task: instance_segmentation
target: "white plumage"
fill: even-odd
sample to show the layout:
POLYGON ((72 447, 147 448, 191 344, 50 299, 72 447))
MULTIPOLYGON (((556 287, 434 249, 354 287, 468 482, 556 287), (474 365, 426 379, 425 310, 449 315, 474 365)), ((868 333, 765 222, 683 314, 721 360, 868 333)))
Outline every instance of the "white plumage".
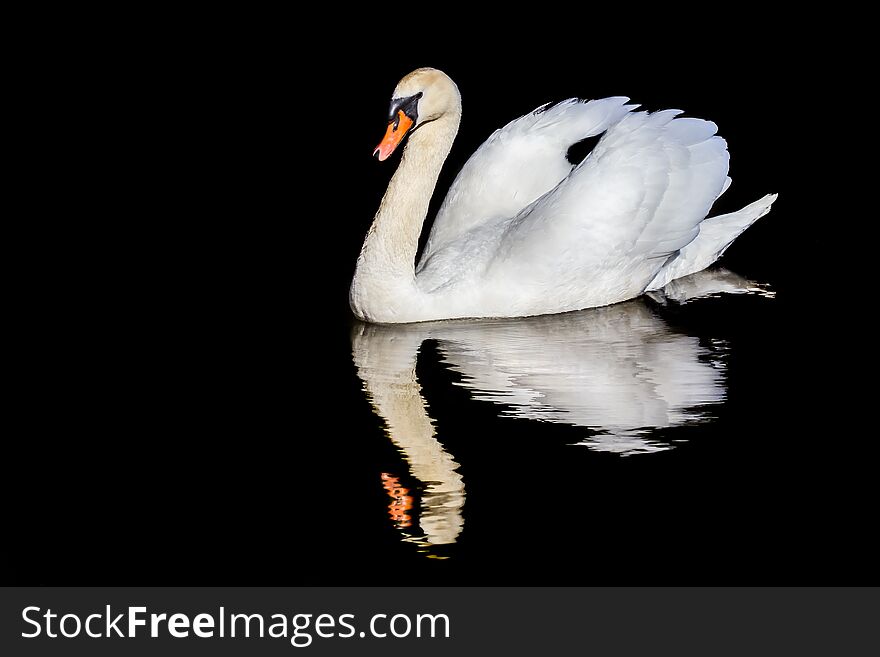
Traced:
POLYGON ((514 317, 558 313, 620 302, 660 288, 676 278, 698 271, 715 261, 744 229, 769 210, 776 196, 768 195, 738 212, 706 219, 712 204, 729 185, 727 147, 713 122, 681 117, 677 109, 647 114, 621 97, 585 102, 571 99, 551 107, 544 106, 496 131, 470 158, 453 183, 436 218, 420 263, 412 267, 419 234, 435 182, 458 128, 461 108, 457 86, 441 71, 421 69, 404 78, 395 91, 395 99, 421 93, 418 120, 362 250, 350 296, 354 314, 369 321, 389 323, 464 317, 514 317), (573 167, 565 157, 570 146, 584 138, 605 133, 585 161, 573 167))

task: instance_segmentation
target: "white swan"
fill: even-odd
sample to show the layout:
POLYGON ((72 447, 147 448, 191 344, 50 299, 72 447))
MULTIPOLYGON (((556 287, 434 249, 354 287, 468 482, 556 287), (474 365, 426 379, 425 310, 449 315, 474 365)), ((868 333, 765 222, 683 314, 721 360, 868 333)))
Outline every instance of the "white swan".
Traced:
POLYGON ((459 128, 462 101, 456 84, 442 71, 423 67, 402 78, 392 96, 387 133, 375 152, 384 161, 408 134, 409 140, 364 242, 350 290, 350 305, 356 317, 381 324, 470 317, 517 317, 559 313, 620 302, 660 288, 675 279, 699 271, 715 261, 741 232, 769 210, 777 195, 768 195, 737 212, 705 219, 713 203, 729 186, 727 142, 716 135, 716 124, 695 118, 676 118, 681 111, 637 112, 624 96, 586 102, 570 99, 552 107, 544 106, 496 131, 470 158, 453 183, 439 211, 417 268, 414 262, 420 234, 437 178, 459 128), (573 167, 565 157, 569 147, 580 140, 606 132, 585 161, 573 167))

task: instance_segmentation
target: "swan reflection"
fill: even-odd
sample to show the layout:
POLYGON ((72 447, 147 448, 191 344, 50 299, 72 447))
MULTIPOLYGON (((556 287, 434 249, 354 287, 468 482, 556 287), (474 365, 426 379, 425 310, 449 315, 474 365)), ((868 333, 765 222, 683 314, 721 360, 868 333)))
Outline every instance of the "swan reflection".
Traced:
MULTIPOLYGON (((465 492, 458 465, 439 441, 416 375, 417 354, 424 340, 435 339, 442 360, 462 377, 460 382, 474 398, 499 405, 501 415, 584 427, 582 444, 592 449, 628 455, 668 449, 674 445, 658 438, 655 431, 707 419, 710 409, 725 398, 724 364, 719 355, 722 344, 703 345, 698 338, 674 330, 643 299, 574 313, 513 320, 478 320, 399 325, 356 325, 352 335, 353 359, 367 395, 376 413, 384 420, 388 435, 405 457, 412 476, 424 484, 417 523, 413 523, 412 495, 394 473, 382 473, 381 482, 390 496, 389 513, 398 528, 412 540, 425 546, 454 543, 462 529, 465 492)), ((667 287, 655 300, 683 302, 721 292, 767 292, 760 286, 724 269, 698 273, 667 287)))

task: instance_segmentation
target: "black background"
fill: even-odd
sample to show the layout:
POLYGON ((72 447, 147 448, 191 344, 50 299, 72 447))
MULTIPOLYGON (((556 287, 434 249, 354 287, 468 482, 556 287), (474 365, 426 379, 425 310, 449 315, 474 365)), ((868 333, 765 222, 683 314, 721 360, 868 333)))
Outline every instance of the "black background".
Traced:
POLYGON ((96 33, 66 33, 62 48, 42 48, 52 37, 36 29, 22 98, 28 147, 12 178, 26 202, 19 211, 21 269, 12 280, 25 305, 15 318, 23 331, 10 406, 19 417, 4 462, 10 488, 4 580, 30 584, 329 584, 857 583, 877 576, 868 533, 876 499, 867 431, 848 427, 854 386, 831 367, 844 345, 833 330, 849 312, 836 295, 839 283, 828 226, 848 220, 830 170, 828 135, 838 123, 832 102, 843 86, 806 34, 752 15, 735 17, 619 16, 562 34, 563 16, 536 16, 530 26, 486 28, 462 17, 438 38, 415 19, 391 27, 384 6, 354 42, 325 18, 207 16, 151 22, 123 21, 96 33), (442 68, 458 82, 465 103, 461 132, 437 186, 444 191, 466 158, 495 128, 549 100, 626 94, 649 110, 676 107, 716 122, 730 146, 732 186, 715 209, 730 212, 771 191, 781 195, 771 214, 749 230, 725 256, 725 266, 776 288, 777 300, 743 299, 733 308, 718 302, 667 311, 666 320, 686 331, 707 331, 734 344, 727 403, 710 441, 694 430, 686 444, 663 454, 629 459, 571 451, 572 435, 555 428, 537 449, 534 426, 500 421, 492 407, 470 406, 427 344, 419 368, 426 397, 468 484, 465 531, 451 559, 429 562, 402 543, 387 521, 378 471, 404 468, 364 398, 351 363, 347 290, 361 241, 397 160, 378 164, 370 154, 383 132, 389 94, 402 74, 423 65, 442 68))

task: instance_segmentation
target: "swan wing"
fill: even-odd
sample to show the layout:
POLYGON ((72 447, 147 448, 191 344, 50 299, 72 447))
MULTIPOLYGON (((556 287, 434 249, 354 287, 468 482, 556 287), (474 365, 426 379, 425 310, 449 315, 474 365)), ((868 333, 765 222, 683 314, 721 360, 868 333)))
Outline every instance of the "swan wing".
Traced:
POLYGON ((729 158, 725 141, 717 135, 715 123, 694 118, 678 118, 680 110, 668 110, 654 113, 634 112, 628 114, 608 130, 587 158, 551 191, 522 210, 497 235, 494 251, 484 270, 488 287, 500 307, 518 298, 519 311, 531 314, 563 311, 612 303, 640 295, 664 266, 698 235, 700 223, 726 185, 729 158), (512 298, 505 298, 504 290, 511 290, 512 298))
POLYGON ((430 259, 431 255, 479 225, 509 219, 557 185, 571 173, 573 166, 565 157, 569 148, 582 139, 600 134, 635 107, 626 105, 627 97, 612 97, 585 102, 575 99, 569 99, 551 107, 543 106, 495 131, 475 152, 466 163, 451 186, 434 222, 419 268, 430 259))

